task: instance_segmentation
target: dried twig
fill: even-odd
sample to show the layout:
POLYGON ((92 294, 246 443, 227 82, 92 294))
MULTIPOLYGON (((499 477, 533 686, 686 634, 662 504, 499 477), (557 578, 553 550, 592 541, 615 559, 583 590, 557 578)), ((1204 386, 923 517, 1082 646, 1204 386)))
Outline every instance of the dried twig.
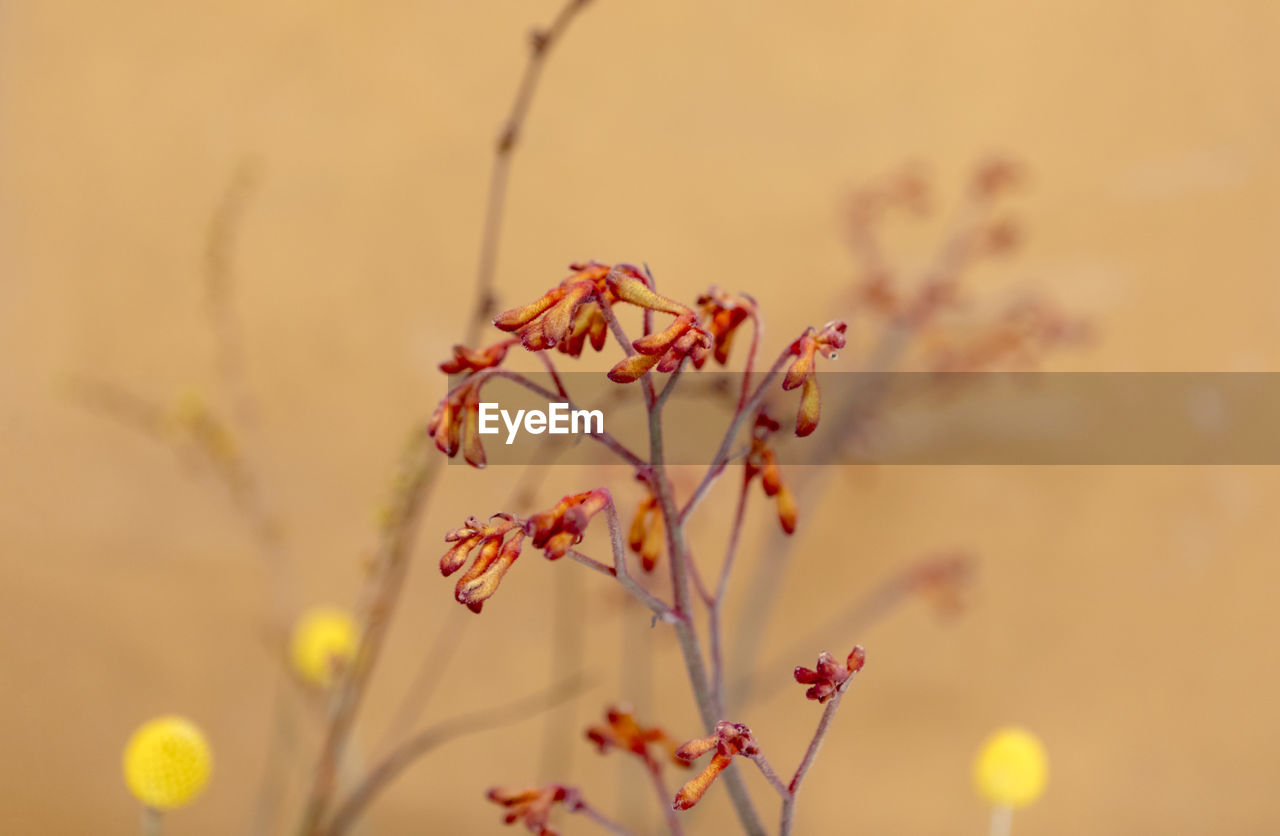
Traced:
POLYGON ((546 60, 578 13, 588 4, 590 0, 568 0, 549 26, 534 33, 531 40, 531 50, 511 108, 501 130, 495 149, 491 169, 489 191, 485 211, 477 274, 473 314, 466 329, 464 343, 473 344, 496 312, 494 281, 504 208, 512 156, 519 142, 546 60))

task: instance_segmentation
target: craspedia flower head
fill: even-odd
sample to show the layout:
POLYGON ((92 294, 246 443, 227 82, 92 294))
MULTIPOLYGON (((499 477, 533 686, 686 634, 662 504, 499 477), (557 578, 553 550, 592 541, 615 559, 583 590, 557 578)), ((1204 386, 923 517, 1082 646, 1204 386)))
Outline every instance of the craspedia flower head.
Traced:
POLYGON ((187 719, 176 716, 163 716, 147 722, 137 729, 129 739, 123 754, 123 770, 126 783, 131 793, 145 806, 157 810, 168 810, 183 806, 193 800, 202 792, 210 777, 212 766, 211 750, 201 730, 187 719))
POLYGON ((1038 799, 1044 792, 1048 778, 1048 763, 1045 748, 1037 737, 1025 729, 1011 727, 998 730, 985 741, 975 760, 973 770, 975 786, 981 796, 994 804, 1015 808, 1026 806, 1038 799))
POLYGON ((322 688, 332 685, 339 673, 353 659, 359 640, 358 629, 352 616, 342 608, 324 606, 307 610, 296 622, 291 635, 291 659, 294 670, 308 684, 322 688))

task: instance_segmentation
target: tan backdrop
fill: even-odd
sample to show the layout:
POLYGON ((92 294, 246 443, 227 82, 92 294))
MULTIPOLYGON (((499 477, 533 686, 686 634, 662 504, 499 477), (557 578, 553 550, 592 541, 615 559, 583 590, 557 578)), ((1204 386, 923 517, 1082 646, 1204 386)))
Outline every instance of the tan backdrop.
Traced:
MULTIPOLYGON (((167 408, 188 392, 221 399, 200 283, 205 236, 218 198, 244 160, 257 174, 233 253, 250 388, 261 403, 261 480, 285 523, 293 603, 352 603, 402 438, 441 395, 436 371, 468 306, 491 143, 522 63, 525 31, 554 14, 556 2, 77 2, 0 4, 0 447, 0 832, 49 834, 136 833, 137 812, 120 779, 119 750, 132 727, 153 714, 177 710, 200 721, 216 747, 217 775, 205 797, 170 819, 173 834, 245 833, 253 816, 274 709, 266 573, 240 518, 204 468, 76 403, 66 384, 83 376, 121 385, 167 408)), ((1098 340, 1049 363, 1065 370, 1277 370, 1280 72, 1273 46, 1280 6, 1271 2, 707 2, 596 0, 553 57, 516 163, 497 285, 505 301, 523 301, 560 278, 571 259, 648 261, 670 293, 690 298, 711 281, 752 292, 768 314, 769 354, 803 326, 846 313, 853 266, 842 237, 841 203, 850 188, 912 159, 931 164, 947 196, 986 151, 1013 153, 1032 174, 1013 206, 1028 231, 1027 247, 977 284, 1000 299, 1016 281, 1041 289, 1097 324, 1098 340)), ((1275 531, 1271 511, 1280 477, 1269 468, 954 468, 842 470, 805 516, 762 660, 890 573, 933 548, 968 547, 982 560, 966 614, 943 625, 918 601, 855 636, 830 636, 833 652, 861 640, 870 658, 801 797, 800 833, 984 833, 986 810, 970 789, 969 760, 989 729, 1016 721, 1042 734, 1053 761, 1048 795, 1015 820, 1015 833, 1262 833, 1280 828, 1275 531)), ((367 833, 502 833, 485 787, 562 777, 637 824, 634 764, 592 752, 580 733, 606 703, 629 696, 678 736, 698 725, 668 635, 653 633, 653 699, 619 693, 621 637, 613 592, 598 577, 560 580, 578 569, 527 556, 481 618, 458 612, 434 567, 443 532, 507 492, 512 474, 451 469, 425 521, 420 553, 359 737, 376 744, 438 629, 456 631, 460 644, 423 722, 533 691, 554 678, 556 600, 580 599, 587 658, 600 683, 553 719, 564 744, 545 748, 543 717, 449 745, 415 767, 375 806, 367 833)), ((743 712, 780 769, 794 766, 819 710, 791 684, 743 712)), ((299 773, 312 755, 314 723, 303 700, 286 697, 299 773)), ((557 469, 546 478, 545 499, 586 487, 595 474, 557 469)), ((717 834, 728 809, 718 788, 692 821, 717 834)), ((295 811, 296 779, 283 800, 282 834, 295 811)), ((694 531, 711 553, 722 522, 694 531)), ((706 509, 713 521, 732 507, 724 491, 706 509)))

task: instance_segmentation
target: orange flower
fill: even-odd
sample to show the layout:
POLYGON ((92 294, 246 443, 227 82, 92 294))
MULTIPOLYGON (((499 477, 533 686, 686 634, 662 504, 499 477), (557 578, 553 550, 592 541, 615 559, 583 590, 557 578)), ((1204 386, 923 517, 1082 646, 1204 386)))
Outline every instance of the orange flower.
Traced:
POLYGON ((676 795, 673 806, 679 810, 687 810, 698 802, 718 775, 730 765, 733 757, 737 755, 749 757, 758 754, 758 748, 748 726, 721 721, 717 724, 713 733, 707 737, 691 740, 676 750, 676 757, 686 761, 692 761, 713 750, 715 754, 706 768, 682 787, 676 795))
POLYGON ((505 356, 509 347, 517 342, 517 340, 505 340, 482 349, 470 349, 460 344, 455 344, 452 348, 453 357, 439 365, 440 370, 448 374, 455 374, 467 372, 474 372, 489 368, 495 367, 501 363, 505 356))
POLYGON ((471 553, 476 551, 476 557, 470 568, 458 579, 455 591, 455 599, 476 613, 481 612, 484 601, 493 595, 504 576, 519 556, 525 535, 524 530, 514 518, 506 514, 496 514, 483 524, 474 516, 467 519, 463 526, 448 533, 445 540, 455 544, 441 557, 440 566, 442 574, 447 577, 462 568, 471 553))
POLYGON ((665 525, 657 498, 650 492, 637 506, 637 511, 629 530, 628 543, 631 550, 641 557, 642 567, 646 572, 651 572, 655 567, 662 550, 665 537, 665 525))
POLYGON ((759 474, 765 495, 775 498, 779 521, 786 534, 793 534, 796 528, 798 510, 793 496, 788 487, 783 483, 774 452, 767 442, 768 436, 780 428, 779 424, 762 412, 757 415, 753 431, 752 442, 745 461, 744 479, 748 483, 759 474))
POLYGON ((606 714, 607 725, 588 727, 586 736, 597 745, 601 754, 613 748, 629 752, 641 758, 652 771, 660 768, 660 762, 650 752, 649 747, 654 744, 665 750, 666 757, 676 764, 685 767, 690 767, 689 761, 676 756, 676 743, 661 728, 641 726, 630 712, 616 707, 610 707, 606 714))
MULTIPOLYGON (((744 294, 735 297, 717 286, 712 286, 707 293, 699 297, 697 301, 714 344, 713 356, 720 365, 727 364, 733 336, 739 326, 755 313, 756 305, 754 299, 744 294)), ((696 368, 701 368, 705 360, 706 354, 692 358, 696 368)))
POLYGON ((615 271, 608 278, 609 288, 617 299, 652 311, 672 314, 676 318, 667 329, 634 340, 632 346, 637 353, 616 364, 608 374, 610 379, 620 383, 634 382, 653 369, 663 373, 675 371, 687 356, 700 367, 713 343, 712 335, 697 325, 697 314, 691 309, 653 291, 644 280, 636 276, 615 271))
POLYGON ((607 334, 607 322, 598 304, 599 299, 611 305, 616 299, 608 280, 611 274, 625 275, 642 284, 645 280, 639 270, 631 265, 621 264, 614 267, 591 261, 569 265, 574 273, 532 303, 500 314, 493 322, 502 331, 517 332, 524 347, 532 352, 558 346, 562 351, 578 357, 587 338, 598 351, 603 347, 607 334))
POLYGON ((461 445, 463 456, 472 467, 485 467, 484 447, 480 443, 480 389, 485 380, 470 379, 455 389, 437 405, 426 430, 435 438, 436 446, 449 458, 456 456, 461 445))
POLYGON ((806 692, 806 698, 822 703, 826 702, 839 691, 852 676, 862 669, 865 662, 865 650, 857 644, 850 653, 845 665, 841 666, 828 652, 822 652, 818 658, 816 669, 809 669, 801 666, 795 667, 794 678, 798 683, 812 686, 806 692))
POLYGON ((554 805, 560 802, 571 810, 579 808, 578 791, 561 785, 550 785, 545 787, 526 790, 513 790, 496 787, 489 789, 486 795, 489 800, 508 809, 503 821, 509 825, 519 821, 531 832, 543 836, 558 836, 558 832, 549 827, 549 819, 554 805))
POLYGON ((817 428, 820 412, 820 396, 816 378, 816 357, 819 353, 826 359, 834 359, 836 350, 844 347, 846 326, 845 322, 833 321, 816 331, 811 327, 790 346, 790 353, 796 357, 788 369, 782 385, 783 389, 788 391, 802 386, 801 403, 796 422, 796 436, 808 436, 817 428))
POLYGON ((591 518, 605 507, 610 499, 604 490, 596 490, 564 497, 555 507, 535 515, 526 522, 526 530, 531 537, 534 547, 544 549, 545 556, 552 561, 564 556, 570 548, 580 542, 591 518))

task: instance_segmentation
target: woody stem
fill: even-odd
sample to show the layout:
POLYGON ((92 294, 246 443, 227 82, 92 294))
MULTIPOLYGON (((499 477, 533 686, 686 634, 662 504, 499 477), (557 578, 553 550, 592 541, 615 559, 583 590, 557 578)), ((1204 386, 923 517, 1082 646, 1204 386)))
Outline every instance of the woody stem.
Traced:
POLYGON ((617 836, 633 836, 632 832, 625 827, 609 818, 583 800, 579 799, 572 811, 577 814, 581 814, 593 821, 604 830, 617 836))
POLYGON ((672 836, 682 836, 683 832, 682 825, 671 802, 672 797, 662 775, 661 768, 656 762, 648 762, 646 766, 663 812, 666 825, 672 836))
POLYGON ((765 756, 760 751, 755 754, 748 756, 756 765, 769 783, 779 794, 785 801, 791 797, 791 793, 788 787, 783 782, 765 756))
POLYGON ((561 38, 575 16, 586 4, 586 0, 568 0, 549 26, 537 33, 513 102, 495 148, 491 170, 489 191, 486 203, 476 281, 476 299, 466 329, 464 343, 472 345, 494 312, 495 304, 493 286, 511 160, 536 91, 542 68, 552 48, 561 38))
MULTIPOLYGON (((671 607, 641 586, 631 577, 627 568, 620 523, 612 495, 605 491, 609 498, 604 509, 609 530, 614 564, 612 571, 595 561, 590 561, 598 571, 602 570, 616 577, 628 592, 652 611, 661 620, 677 623, 681 620, 671 607)), ((577 552, 570 551, 568 556, 583 563, 577 552)))
POLYGON ((718 449, 701 481, 680 512, 680 520, 686 518, 706 494, 715 480, 724 470, 729 459, 733 442, 747 416, 753 412, 763 399, 769 386, 778 376, 791 354, 788 347, 777 359, 766 373, 757 388, 735 413, 718 449))
POLYGON ((736 554, 744 521, 748 497, 749 482, 744 478, 729 536, 726 554, 719 578, 709 609, 709 630, 712 673, 712 688, 713 698, 719 715, 725 715, 724 670, 722 636, 722 609, 728 581, 736 554))
POLYGON ((784 796, 779 831, 779 836, 790 836, 793 824, 795 801, 801 783, 812 765, 829 729, 832 720, 845 693, 856 676, 850 676, 835 691, 827 704, 801 762, 788 787, 788 795, 784 796))
MULTIPOLYGON (((690 594, 686 551, 683 530, 683 519, 676 505, 664 462, 660 403, 650 398, 649 420, 651 485, 663 516, 668 552, 670 559, 675 613, 679 618, 674 624, 700 715, 706 728, 712 730, 720 718, 712 692, 690 609, 690 594)), ((764 836, 763 826, 752 804, 739 770, 731 768, 725 772, 725 784, 742 826, 749 836, 764 836)))

